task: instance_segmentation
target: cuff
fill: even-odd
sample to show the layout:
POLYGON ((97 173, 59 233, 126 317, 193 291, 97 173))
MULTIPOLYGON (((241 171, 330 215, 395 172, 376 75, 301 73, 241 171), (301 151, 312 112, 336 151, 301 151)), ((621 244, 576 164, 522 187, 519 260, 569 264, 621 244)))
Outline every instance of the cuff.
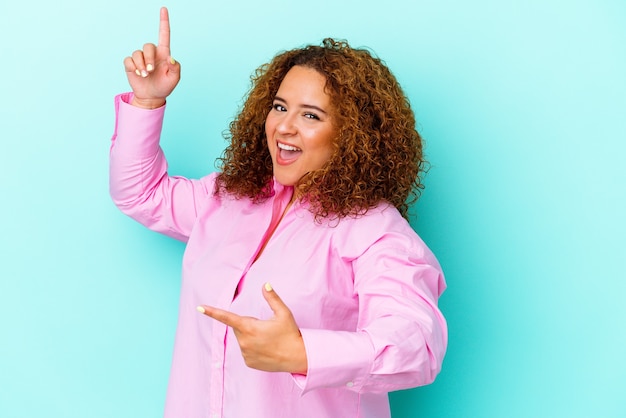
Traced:
POLYGON ((130 104, 133 97, 133 93, 123 93, 115 97, 116 124, 112 142, 115 147, 123 146, 126 152, 139 158, 149 158, 155 154, 159 147, 159 143, 165 110, 165 106, 155 109, 143 109, 130 104))
POLYGON ((292 375, 296 383, 302 390, 302 395, 314 389, 333 387, 343 387, 358 392, 366 383, 374 360, 374 348, 367 333, 313 329, 301 329, 307 355, 308 367, 307 375, 292 375))

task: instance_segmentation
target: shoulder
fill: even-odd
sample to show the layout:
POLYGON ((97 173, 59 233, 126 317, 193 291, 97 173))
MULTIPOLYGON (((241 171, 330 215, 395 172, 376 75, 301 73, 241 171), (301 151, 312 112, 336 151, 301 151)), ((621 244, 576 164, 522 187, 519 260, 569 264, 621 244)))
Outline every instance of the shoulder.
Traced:
POLYGON ((355 280, 362 284, 371 279, 377 280, 382 277, 393 278, 405 283, 411 283, 416 280, 425 281, 432 295, 441 295, 446 286, 442 268, 435 255, 396 208, 388 204, 375 207, 361 217, 348 220, 338 227, 339 234, 334 241, 339 245, 336 249, 344 260, 348 261, 352 264, 355 274, 355 280))
POLYGON ((412 235, 416 235, 407 221, 403 218, 398 210, 391 204, 384 202, 370 209, 364 214, 343 218, 337 223, 338 229, 348 230, 352 233, 362 234, 375 236, 395 231, 402 232, 412 235))
POLYGON ((380 252, 389 252, 410 254, 419 258, 434 259, 430 250, 408 222, 393 205, 383 202, 370 210, 366 213, 357 217, 348 217, 337 221, 333 233, 333 244, 341 253, 350 258, 356 259, 367 253, 380 252))

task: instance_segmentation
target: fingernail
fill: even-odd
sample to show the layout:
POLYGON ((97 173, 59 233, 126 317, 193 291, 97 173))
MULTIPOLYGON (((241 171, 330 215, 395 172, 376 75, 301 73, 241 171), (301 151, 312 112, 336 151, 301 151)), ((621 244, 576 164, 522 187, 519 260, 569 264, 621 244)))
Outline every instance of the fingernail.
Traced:
POLYGON ((273 289, 270 283, 268 281, 266 284, 265 282, 264 288, 265 286, 265 290, 269 292, 273 290, 273 289))
POLYGON ((173 65, 177 64, 175 63, 177 62, 173 59, 174 58, 170 56, 169 59, 170 63, 173 65))
POLYGON ((141 76, 145 78, 145 77, 149 76, 148 75, 147 71, 143 70, 141 72, 141 76))
POLYGON ((205 309, 201 306, 197 306, 197 308, 196 308, 198 312, 203 313, 203 314, 206 313, 205 309))
POLYGON ((148 72, 152 71, 154 68, 155 67, 151 64, 148 64, 147 67, 146 66, 148 72))
POLYGON ((139 69, 136 69, 135 72, 138 76, 141 76, 141 73, 139 69))

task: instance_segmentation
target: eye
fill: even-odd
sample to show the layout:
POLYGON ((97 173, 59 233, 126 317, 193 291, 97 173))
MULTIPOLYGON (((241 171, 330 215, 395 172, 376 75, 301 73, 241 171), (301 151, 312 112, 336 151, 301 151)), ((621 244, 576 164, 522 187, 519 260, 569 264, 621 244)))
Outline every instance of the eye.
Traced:
POLYGON ((304 116, 306 118, 316 120, 320 120, 320 119, 316 114, 312 113, 305 113, 304 116))
POLYGON ((274 103, 272 106, 273 110, 275 110, 279 112, 283 112, 286 111, 286 108, 282 105, 278 103, 274 103))

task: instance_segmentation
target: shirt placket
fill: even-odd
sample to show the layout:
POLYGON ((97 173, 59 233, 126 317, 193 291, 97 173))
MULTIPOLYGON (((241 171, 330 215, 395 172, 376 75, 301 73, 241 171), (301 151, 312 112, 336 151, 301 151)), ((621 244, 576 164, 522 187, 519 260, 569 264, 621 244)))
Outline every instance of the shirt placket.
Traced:
MULTIPOLYGON (((223 414, 224 386, 225 382, 224 377, 224 366, 226 351, 227 332, 229 331, 227 326, 218 321, 214 321, 211 343, 211 347, 213 347, 211 358, 211 387, 209 396, 210 402, 210 418, 223 418, 223 414)), ((271 219, 269 229, 273 227, 274 222, 278 222, 291 197, 291 189, 285 189, 280 187, 273 199, 271 219)), ((242 281, 255 258, 252 258, 242 273, 242 281)))
POLYGON ((211 358, 211 381, 209 397, 210 403, 210 418, 223 418, 224 377, 224 369, 225 347, 227 326, 217 321, 214 321, 213 328, 213 334, 211 344, 213 348, 211 358))

